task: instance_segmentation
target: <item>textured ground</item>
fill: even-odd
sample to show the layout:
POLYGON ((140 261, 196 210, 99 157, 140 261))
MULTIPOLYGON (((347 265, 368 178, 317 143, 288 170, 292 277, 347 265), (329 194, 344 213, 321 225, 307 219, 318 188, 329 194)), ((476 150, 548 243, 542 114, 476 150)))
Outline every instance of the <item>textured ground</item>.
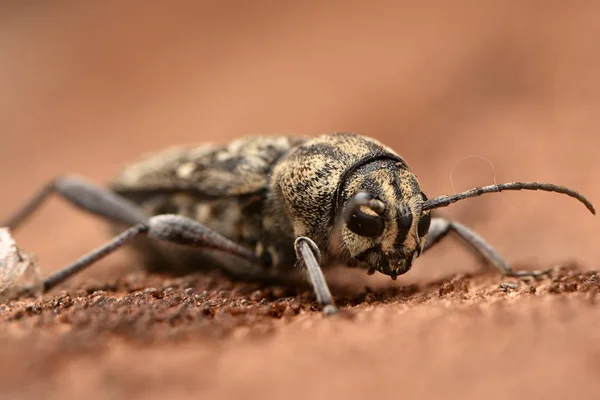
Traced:
MULTIPOLYGON (((248 134, 279 133, 314 135, 324 132, 351 131, 372 135, 399 151, 413 167, 429 197, 498 181, 525 180, 557 182, 582 191, 599 206, 600 92, 600 3, 593 1, 554 2, 524 1, 409 3, 383 1, 366 7, 363 2, 236 2, 130 2, 1 2, 0 14, 0 220, 49 179, 63 172, 77 172, 101 184, 123 164, 143 153, 174 144, 226 140, 248 134)), ((310 292, 302 288, 265 288, 227 281, 215 273, 181 278, 145 275, 127 252, 119 252, 46 297, 0 302, 0 399, 289 398, 531 399, 600 398, 600 310, 597 299, 600 259, 598 220, 573 200, 556 195, 530 192, 495 195, 462 202, 442 211, 481 232, 515 267, 534 268, 577 264, 539 282, 517 284, 485 270, 456 240, 449 240, 419 259, 411 271, 396 281, 346 270, 333 272, 334 293, 346 312, 327 320, 314 310, 310 292)), ((104 225, 54 199, 14 235, 25 251, 37 254, 45 276, 107 239, 104 225)))
POLYGON ((600 368, 598 297, 600 274, 568 268, 555 271, 552 277, 528 283, 500 279, 491 273, 474 276, 459 276, 433 283, 373 291, 368 288, 347 293, 337 291, 344 311, 335 318, 322 318, 316 310, 310 291, 263 287, 227 281, 215 273, 172 279, 130 274, 109 283, 91 283, 44 298, 5 302, 0 311, 3 325, 1 358, 14 360, 2 370, 2 389, 8 397, 46 394, 44 398, 150 398, 158 392, 165 397, 180 395, 217 397, 229 394, 253 398, 299 398, 327 395, 334 386, 336 395, 357 398, 381 391, 388 394, 406 392, 432 399, 431 382, 446 385, 445 394, 466 395, 471 398, 506 398, 515 395, 552 395, 569 381, 569 395, 588 399, 600 394, 596 381, 600 368))

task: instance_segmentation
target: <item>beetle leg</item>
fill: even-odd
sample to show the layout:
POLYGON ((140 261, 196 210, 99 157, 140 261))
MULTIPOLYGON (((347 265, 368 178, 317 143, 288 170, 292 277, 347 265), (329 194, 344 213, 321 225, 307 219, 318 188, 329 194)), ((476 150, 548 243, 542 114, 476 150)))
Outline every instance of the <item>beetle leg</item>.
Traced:
POLYGON ((143 211, 133 203, 119 195, 109 190, 94 185, 81 178, 67 176, 58 178, 53 180, 41 189, 15 213, 4 222, 0 226, 6 226, 13 230, 17 228, 26 219, 43 204, 50 194, 56 193, 80 209, 115 222, 122 223, 129 226, 144 222, 148 219, 143 211))
POLYGON ((260 261, 252 252, 192 219, 178 215, 160 215, 149 218, 147 222, 138 224, 124 231, 102 246, 85 255, 75 262, 53 274, 44 281, 44 292, 49 290, 70 277, 90 266, 97 261, 114 252, 135 237, 144 236, 174 244, 202 249, 210 249, 222 251, 260 265, 260 261))
POLYGON ((451 231, 455 232, 459 237, 487 261, 498 269, 507 276, 516 277, 536 277, 548 274, 552 269, 540 271, 514 271, 502 257, 483 238, 467 227, 457 222, 441 218, 433 218, 427 235, 425 239, 426 240, 423 252, 426 251, 437 243, 451 231))
POLYGON ((300 262, 304 267, 306 272, 315 292, 318 301, 323 307, 323 313, 326 315, 336 314, 337 308, 334 304, 333 298, 331 294, 320 266, 321 254, 317 245, 310 239, 306 237, 298 237, 295 241, 294 245, 297 257, 300 262))

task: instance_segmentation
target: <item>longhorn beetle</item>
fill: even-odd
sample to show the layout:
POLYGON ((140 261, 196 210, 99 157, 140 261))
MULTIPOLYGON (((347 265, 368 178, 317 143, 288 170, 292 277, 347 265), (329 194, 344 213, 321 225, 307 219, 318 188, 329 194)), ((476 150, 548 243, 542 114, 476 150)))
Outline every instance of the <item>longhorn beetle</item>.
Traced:
POLYGON ((290 136, 254 137, 239 139, 221 146, 178 147, 150 156, 125 168, 105 190, 80 178, 68 176, 56 178, 44 187, 6 222, 6 226, 15 230, 52 192, 58 194, 77 207, 111 222, 118 233, 113 239, 45 279, 43 286, 45 292, 129 242, 145 259, 145 265, 151 270, 178 272, 190 271, 208 263, 242 279, 286 279, 302 271, 312 284, 317 300, 327 315, 337 310, 321 269, 337 263, 365 267, 370 275, 377 271, 394 279, 409 271, 415 259, 452 231, 503 273, 510 276, 539 276, 549 271, 515 271, 478 235, 460 223, 441 218, 432 218, 431 211, 464 199, 505 190, 540 190, 561 193, 576 198, 595 214, 594 206, 582 195, 565 187, 545 183, 515 182, 476 188, 458 194, 428 199, 403 158, 376 140, 356 134, 338 133, 310 139, 290 136))

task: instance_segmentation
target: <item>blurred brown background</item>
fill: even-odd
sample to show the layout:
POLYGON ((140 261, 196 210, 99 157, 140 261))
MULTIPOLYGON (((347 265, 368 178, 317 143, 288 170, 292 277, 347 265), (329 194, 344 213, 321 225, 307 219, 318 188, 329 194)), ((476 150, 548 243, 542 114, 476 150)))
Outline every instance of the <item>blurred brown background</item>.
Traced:
MULTIPOLYGON (((336 2, 151 2, 147 1, 63 2, 6 1, 0 5, 0 178, 3 186, 0 215, 7 215, 44 182, 62 172, 76 172, 102 184, 126 162, 171 144, 222 141, 245 135, 271 133, 313 135, 337 131, 351 131, 373 136, 390 145, 408 160, 429 196, 461 190, 498 181, 529 180, 556 182, 583 191, 593 201, 600 199, 596 176, 600 93, 600 4, 594 1, 434 2, 336 2)), ((512 262, 522 264, 556 263, 574 260, 596 267, 600 252, 596 243, 598 223, 576 201, 557 195, 530 192, 495 195, 465 202, 443 211, 483 233, 512 262)), ((106 238, 102 225, 54 200, 18 236, 24 248, 39 255, 45 272, 66 263, 106 238)), ((426 272, 436 275, 474 267, 475 261, 454 244, 445 244, 419 262, 412 277, 426 272)))
MULTIPOLYGON (((209 141, 220 142, 245 135, 270 133, 312 135, 337 131, 352 131, 372 136, 395 148, 409 162, 429 197, 499 181, 532 180, 553 182, 573 187, 600 205, 597 149, 600 144, 600 1, 400 1, 354 2, 66 1, 40 2, 18 0, 0 2, 0 220, 49 179, 64 172, 75 172, 102 184, 126 162, 169 145, 209 141)), ((54 358, 45 361, 56 374, 56 387, 69 387, 73 398, 88 396, 92 387, 95 398, 115 398, 143 387, 156 394, 165 389, 195 397, 207 385, 211 394, 262 398, 265 381, 282 383, 270 393, 285 396, 307 390, 316 398, 327 397, 332 384, 347 398, 381 394, 439 398, 432 386, 448 397, 505 398, 506 393, 547 397, 578 393, 564 384, 564 377, 586 383, 578 392, 590 395, 597 380, 597 307, 578 308, 560 297, 522 301, 518 307, 477 308, 462 312, 437 306, 379 308, 362 313, 357 323, 321 321, 309 314, 282 328, 272 341, 216 346, 198 340, 163 352, 115 345, 105 358, 78 358, 65 369, 55 367, 54 358), (87 367, 85 378, 77 374, 87 367)), ((560 195, 532 192, 492 195, 463 202, 442 211, 481 232, 511 263, 532 266, 578 261, 586 268, 599 268, 598 223, 578 202, 560 195)), ((37 253, 45 275, 107 239, 103 224, 54 199, 16 235, 24 250, 37 253)), ((413 270, 395 284, 444 276, 476 268, 478 262, 451 240, 418 261, 413 270)), ((100 276, 131 266, 119 252, 88 273, 100 276)), ((9 334, 19 338, 22 332, 13 323, 9 334)), ((17 360, 38 357, 15 353, 17 360)))

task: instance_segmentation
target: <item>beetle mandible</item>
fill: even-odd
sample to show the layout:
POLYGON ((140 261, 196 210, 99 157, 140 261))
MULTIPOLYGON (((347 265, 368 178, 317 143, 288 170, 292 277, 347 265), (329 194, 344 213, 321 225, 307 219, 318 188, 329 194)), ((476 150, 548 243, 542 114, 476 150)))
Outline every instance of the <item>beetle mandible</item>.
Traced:
POLYGON ((312 283, 317 299, 326 314, 336 313, 337 309, 321 269, 335 264, 360 265, 371 273, 380 272, 394 279, 410 270, 413 261, 450 232, 454 232, 504 274, 512 276, 537 276, 548 271, 515 271, 478 235, 460 223, 441 218, 432 218, 431 211, 463 199, 505 190, 541 190, 561 193, 576 198, 595 214, 594 206, 582 195, 565 187, 545 183, 516 182, 479 187, 458 194, 428 199, 422 191, 418 180, 401 157, 375 139, 351 133, 335 133, 310 139, 290 136, 263 136, 242 138, 220 146, 175 147, 148 157, 127 167, 104 189, 75 176, 62 176, 48 183, 4 224, 14 230, 52 193, 56 193, 74 205, 110 222, 118 233, 113 239, 45 279, 43 285, 45 292, 126 244, 132 244, 143 255, 148 269, 175 272, 191 271, 209 263, 241 279, 282 279, 301 273, 312 283))

